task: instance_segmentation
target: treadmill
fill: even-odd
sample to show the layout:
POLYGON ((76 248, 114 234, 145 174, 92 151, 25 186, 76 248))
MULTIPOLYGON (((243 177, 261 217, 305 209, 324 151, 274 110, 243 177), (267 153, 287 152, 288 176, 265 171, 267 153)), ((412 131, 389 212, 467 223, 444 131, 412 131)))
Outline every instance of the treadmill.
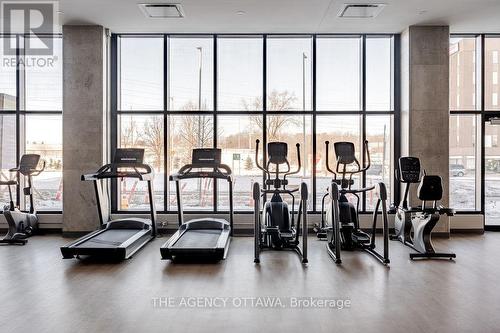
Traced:
POLYGON ((170 176, 170 181, 175 181, 176 188, 179 230, 160 248, 162 259, 174 260, 178 258, 191 259, 209 259, 218 261, 226 258, 233 229, 233 185, 232 181, 231 170, 227 165, 221 164, 221 149, 194 149, 192 152, 192 163, 184 166, 177 173, 170 176), (229 222, 224 219, 206 217, 204 218, 194 219, 184 222, 181 187, 180 180, 189 179, 199 179, 204 178, 222 179, 228 181, 229 193, 229 222))
POLYGON ((154 199, 153 182, 154 175, 151 167, 143 163, 144 149, 116 149, 113 163, 104 165, 95 173, 82 175, 81 181, 93 181, 96 197, 100 226, 99 230, 95 231, 72 242, 60 248, 64 259, 77 258, 81 256, 91 256, 119 260, 128 259, 157 235, 156 222, 156 211, 154 199), (147 182, 151 219, 135 218, 126 218, 111 220, 108 212, 106 217, 107 205, 103 206, 102 183, 109 179, 117 179, 119 178, 133 178, 147 182))

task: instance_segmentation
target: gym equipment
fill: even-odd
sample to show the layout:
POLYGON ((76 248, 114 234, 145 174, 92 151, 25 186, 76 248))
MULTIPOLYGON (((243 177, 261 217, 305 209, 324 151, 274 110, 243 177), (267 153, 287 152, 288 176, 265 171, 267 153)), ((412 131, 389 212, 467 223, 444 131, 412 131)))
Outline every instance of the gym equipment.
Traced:
POLYGON ((324 196, 322 202, 322 216, 321 225, 317 226, 318 238, 327 240, 327 250, 329 254, 337 264, 341 264, 341 250, 362 250, 372 255, 384 265, 390 264, 389 253, 389 234, 387 210, 387 191, 384 183, 380 182, 374 186, 356 189, 350 188, 354 184, 353 175, 367 171, 371 165, 368 141, 364 141, 367 165, 362 168, 355 155, 355 145, 351 142, 337 142, 333 144, 336 156, 336 169, 332 170, 329 165, 329 141, 326 141, 326 168, 334 176, 327 192, 324 196), (377 201, 373 212, 371 233, 369 234, 361 230, 359 222, 359 209, 360 199, 359 194, 365 193, 374 190, 377 201), (383 241, 384 245, 383 254, 377 253, 375 238, 378 212, 381 208, 383 223, 383 241), (348 194, 352 195, 357 198, 356 206, 347 199, 348 194), (330 197, 330 204, 325 214, 325 197, 330 197), (341 178, 336 178, 339 173, 341 178), (326 223, 324 217, 326 214, 326 223))
POLYGON ((96 173, 81 175, 81 181, 92 181, 94 186, 100 223, 99 229, 60 248, 64 259, 77 258, 81 256, 96 256, 108 259, 115 259, 120 260, 129 258, 150 241, 157 236, 156 219, 156 211, 154 198, 153 183, 154 176, 152 168, 148 165, 143 163, 144 149, 127 148, 125 149, 116 149, 113 163, 102 166, 96 173), (111 220, 107 207, 103 202, 103 187, 108 179, 117 179, 119 178, 133 178, 147 182, 151 219, 135 218, 126 218, 111 220))
POLYGON ((451 260, 457 256, 453 253, 436 252, 432 243, 431 235, 434 228, 443 214, 450 216, 454 216, 454 210, 438 205, 438 201, 442 199, 443 190, 441 177, 434 175, 426 175, 424 170, 424 176, 420 179, 421 168, 419 159, 415 157, 400 157, 396 172, 398 180, 405 185, 405 189, 404 196, 396 211, 395 220, 395 234, 390 236, 392 240, 397 240, 417 251, 419 253, 410 253, 410 259, 421 258, 425 259, 438 258, 447 258, 451 260), (408 207, 408 200, 410 186, 414 183, 419 183, 417 194, 418 199, 422 201, 422 205, 418 207, 408 207), (433 201, 431 208, 426 206, 426 201, 433 201))
POLYGON ((265 173, 265 181, 262 189, 257 181, 253 185, 254 213, 255 224, 254 237, 255 254, 254 263, 260 263, 260 252, 265 249, 272 249, 276 250, 287 249, 294 250, 300 257, 303 263, 308 263, 307 254, 307 205, 308 193, 307 186, 303 181, 300 186, 300 202, 297 217, 297 225, 295 225, 295 212, 294 208, 295 198, 294 193, 298 192, 299 188, 290 190, 286 188, 288 184, 287 176, 296 174, 301 170, 300 153, 300 144, 296 144, 297 151, 298 167, 296 171, 290 172, 290 163, 287 159, 288 145, 283 142, 270 142, 267 146, 267 162, 264 168, 259 162, 259 140, 256 140, 256 152, 255 159, 257 167, 265 173), (292 211, 290 212, 288 204, 283 201, 282 194, 290 195, 292 199, 292 211), (299 247, 299 236, 302 230, 302 248, 299 247), (286 164, 286 171, 280 171, 280 165, 286 164), (267 202, 265 198, 267 194, 272 194, 271 200, 267 202), (262 213, 260 205, 260 199, 264 197, 262 213), (300 224, 301 218, 303 226, 301 231, 300 224), (271 170, 270 166, 274 164, 274 170, 271 170), (273 172, 276 178, 270 177, 273 172))
POLYGON ((197 258, 221 260, 226 259, 233 230, 233 186, 231 173, 231 169, 226 165, 221 163, 221 149, 202 148, 192 150, 192 163, 184 166, 177 173, 170 176, 170 181, 175 181, 176 188, 179 230, 160 248, 162 259, 167 259, 174 260, 178 258, 197 258), (181 187, 180 180, 191 179, 200 179, 202 178, 222 179, 228 181, 229 193, 229 222, 223 219, 205 217, 184 222, 181 187))
POLYGON ((8 187, 10 202, 3 208, 3 214, 8 224, 8 232, 0 241, 0 243, 20 245, 24 245, 28 242, 27 238, 31 236, 38 228, 38 217, 35 210, 33 197, 32 184, 32 177, 37 176, 45 169, 45 161, 42 160, 42 165, 40 169, 37 169, 40 159, 40 155, 34 154, 26 154, 21 157, 18 167, 8 170, 11 172, 16 172, 17 180, 0 181, 0 185, 5 185, 8 187), (17 186, 20 182, 20 175, 24 176, 27 180, 27 186, 23 188, 23 195, 29 197, 29 202, 30 206, 28 211, 22 211, 14 205, 12 194, 11 186, 17 186))

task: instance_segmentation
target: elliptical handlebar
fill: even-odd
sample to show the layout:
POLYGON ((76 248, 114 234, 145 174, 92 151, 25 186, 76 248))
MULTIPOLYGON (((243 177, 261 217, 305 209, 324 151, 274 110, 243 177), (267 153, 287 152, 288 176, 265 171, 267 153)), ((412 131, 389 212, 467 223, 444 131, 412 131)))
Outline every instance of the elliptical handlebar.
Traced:
POLYGON ((258 168, 266 173, 269 178, 270 176, 270 174, 268 170, 263 167, 259 164, 259 148, 260 140, 258 139, 256 140, 256 144, 255 161, 256 165, 258 168))
POLYGON ((364 141, 364 145, 366 156, 367 162, 368 162, 366 166, 365 166, 357 172, 363 172, 370 168, 371 164, 371 160, 369 151, 368 146, 368 140, 366 140, 364 141))
POLYGON ((335 179, 337 175, 335 171, 331 169, 331 167, 329 165, 329 141, 325 141, 326 151, 326 157, 325 155, 326 161, 326 168, 330 173, 334 174, 335 178, 333 179, 335 179))
POLYGON ((301 169, 301 165, 300 150, 300 144, 298 143, 296 144, 297 154, 298 166, 296 170, 297 171, 289 172, 285 173, 284 178, 285 178, 289 175, 291 175, 299 173, 301 169))

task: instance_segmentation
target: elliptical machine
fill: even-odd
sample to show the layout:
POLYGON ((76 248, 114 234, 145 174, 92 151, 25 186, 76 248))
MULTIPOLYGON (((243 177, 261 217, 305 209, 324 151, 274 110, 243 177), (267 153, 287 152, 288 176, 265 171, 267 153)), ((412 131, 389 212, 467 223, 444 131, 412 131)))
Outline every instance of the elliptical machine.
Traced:
POLYGON ((333 171, 329 165, 329 141, 326 141, 326 169, 334 175, 328 190, 322 200, 322 213, 321 224, 316 229, 318 238, 327 240, 327 251, 337 265, 341 263, 341 250, 363 250, 374 256, 378 260, 385 265, 390 264, 389 253, 389 234, 387 210, 387 191, 384 183, 380 182, 374 186, 356 189, 350 188, 354 184, 353 175, 364 172, 369 169, 371 164, 368 146, 368 140, 364 142, 366 154, 367 165, 362 168, 355 155, 355 145, 351 142, 337 142, 333 144, 336 156, 336 167, 333 171), (369 234, 361 230, 358 215, 360 199, 359 194, 375 190, 377 201, 373 214, 371 233, 369 234), (381 208, 383 223, 383 238, 384 248, 382 255, 375 250, 376 245, 375 238, 378 212, 381 208), (354 195, 357 199, 356 206, 348 201, 347 194, 354 195), (328 196, 330 200, 330 204, 325 213, 325 200, 328 196), (336 178, 339 173, 341 178, 336 178))
POLYGON ((288 184, 287 176, 299 173, 301 168, 300 155, 300 144, 296 144, 297 151, 298 167, 296 171, 290 171, 290 165, 287 159, 288 147, 285 142, 270 142, 267 146, 267 162, 264 168, 259 163, 259 144, 260 140, 256 140, 256 153, 255 158, 257 167, 265 173, 265 182, 262 189, 257 181, 253 185, 254 213, 255 224, 254 237, 255 254, 254 263, 260 263, 260 254, 262 250, 267 249, 279 250, 290 249, 296 252, 300 257, 303 263, 307 263, 307 205, 308 193, 307 186, 303 181, 300 186, 300 202, 296 221, 294 208, 295 198, 294 194, 298 192, 299 188, 290 190, 286 188, 288 184), (288 204, 283 201, 282 194, 290 195, 292 199, 292 207, 290 212, 288 204), (267 194, 272 194, 272 199, 268 202, 265 198, 267 194), (286 164, 286 171, 280 171, 280 165, 286 164), (300 245, 299 237, 302 232, 302 249, 300 245), (264 197, 262 211, 260 201, 264 197), (274 165, 275 169, 271 170, 270 165, 274 165), (273 172, 276 178, 270 177, 273 172), (300 224, 302 219, 302 231, 300 224))
POLYGON ((457 256, 453 253, 448 253, 436 252, 432 243, 431 237, 432 231, 443 214, 450 216, 454 216, 454 210, 438 205, 438 201, 442 199, 443 190, 441 177, 436 175, 426 175, 425 170, 422 179, 420 179, 421 168, 419 159, 415 157, 401 157, 398 164, 397 177, 400 182, 406 185, 403 199, 397 208, 395 219, 395 234, 390 236, 391 240, 397 240, 417 251, 419 253, 410 253, 410 259, 420 258, 424 259, 439 258, 447 258, 451 260, 457 256), (422 201, 422 205, 415 207, 408 206, 408 198, 410 187, 412 183, 419 183, 417 194, 418 199, 422 201), (432 207, 426 207, 426 201, 433 201, 432 207))
POLYGON ((8 205, 4 206, 3 214, 8 224, 8 232, 0 241, 0 243, 8 244, 25 245, 28 241, 26 238, 30 237, 38 228, 38 218, 34 206, 32 187, 32 177, 37 176, 45 169, 45 161, 42 161, 42 166, 39 170, 37 167, 40 161, 40 155, 34 154, 26 154, 22 156, 18 167, 8 170, 17 173, 17 180, 0 181, 0 185, 6 185, 8 188, 10 201, 8 205), (29 211, 22 211, 14 205, 11 187, 19 184, 20 174, 27 178, 27 186, 23 190, 23 195, 29 197, 30 206, 29 211))

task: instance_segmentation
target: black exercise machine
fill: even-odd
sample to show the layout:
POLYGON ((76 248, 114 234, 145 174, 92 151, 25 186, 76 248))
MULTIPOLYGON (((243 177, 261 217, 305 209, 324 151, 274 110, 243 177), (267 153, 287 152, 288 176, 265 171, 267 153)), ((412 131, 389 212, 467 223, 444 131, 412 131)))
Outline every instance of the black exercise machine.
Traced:
POLYGON ((404 196, 396 211, 395 220, 395 234, 390 236, 392 240, 397 240, 417 251, 419 253, 410 253, 410 259, 423 258, 421 259, 442 258, 452 259, 457 257, 454 253, 448 253, 436 252, 432 243, 431 235, 434 228, 443 214, 450 216, 454 215, 454 210, 438 205, 438 201, 442 199, 443 190, 441 177, 436 175, 424 175, 420 180, 421 169, 420 160, 415 157, 401 157, 398 164, 397 175, 398 180, 405 185, 405 189, 404 196), (412 183, 419 183, 417 194, 418 199, 422 201, 422 206, 410 207, 408 203, 409 190, 412 183), (427 200, 433 202, 431 207, 426 207, 427 200))
POLYGON ((322 214, 321 225, 315 227, 319 239, 327 239, 327 251, 337 264, 341 263, 341 250, 362 250, 372 255, 378 260, 385 265, 389 264, 389 235, 387 209, 387 191, 384 183, 380 182, 374 186, 356 189, 350 188, 354 184, 353 175, 365 172, 371 166, 368 141, 364 141, 367 165, 362 168, 355 155, 355 145, 351 142, 335 142, 334 147, 336 158, 336 167, 333 171, 329 165, 329 142, 326 140, 326 167, 334 176, 327 192, 324 196, 322 202, 322 214), (361 230, 359 220, 359 209, 360 199, 359 195, 370 191, 375 191, 377 202, 374 209, 370 234, 361 230), (383 239, 384 247, 383 254, 377 253, 375 239, 378 213, 380 208, 383 221, 383 239), (355 196, 357 200, 356 206, 347 199, 348 194, 355 196), (325 214, 325 197, 330 198, 330 204, 325 214), (336 177, 340 174, 341 178, 336 177))
POLYGON ((277 250, 286 249, 294 250, 301 258, 303 263, 307 263, 307 236, 308 232, 307 223, 307 205, 308 193, 307 186, 303 181, 300 186, 300 202, 297 217, 297 223, 295 223, 295 212, 294 208, 295 198, 294 193, 298 192, 299 188, 290 190, 286 188, 288 184, 287 176, 296 174, 301 170, 300 155, 300 144, 296 144, 297 149, 298 167, 296 171, 290 172, 290 163, 287 159, 288 145, 283 142, 272 142, 267 144, 267 162, 264 168, 259 162, 259 140, 256 140, 256 153, 255 158, 257 167, 265 173, 265 182, 262 189, 257 181, 253 185, 254 213, 255 224, 254 237, 255 254, 254 263, 260 263, 260 252, 265 249, 273 249, 277 250), (290 211, 287 203, 283 201, 282 194, 290 195, 292 199, 292 211, 290 211), (280 165, 286 164, 286 171, 280 171, 280 165), (302 232, 302 248, 299 247, 299 237, 302 232), (272 199, 268 202, 265 198, 268 194, 272 194, 272 199), (260 202, 261 198, 264 198, 262 213, 260 202), (299 224, 302 218, 302 230, 299 224), (273 172, 276 178, 270 177, 273 172), (269 169, 274 164, 274 170, 269 169))
POLYGON ((40 155, 36 154, 26 154, 21 157, 18 167, 10 169, 9 172, 15 172, 17 180, 0 181, 0 185, 4 185, 8 187, 9 197, 10 200, 8 205, 4 206, 3 213, 8 225, 8 232, 0 241, 0 243, 8 244, 23 245, 28 242, 27 238, 31 236, 38 228, 38 218, 34 205, 32 183, 32 177, 37 176, 45 169, 45 161, 42 161, 42 165, 40 169, 36 169, 40 161, 40 155), (23 188, 23 195, 29 197, 29 204, 30 206, 28 211, 22 211, 14 205, 11 186, 17 186, 20 182, 21 174, 27 181, 27 186, 23 188))
POLYGON ((92 256, 110 259, 128 259, 157 235, 156 220, 156 211, 154 198, 153 181, 154 177, 153 170, 149 165, 143 163, 144 149, 127 148, 127 149, 116 149, 113 163, 104 165, 95 173, 82 175, 81 181, 93 181, 95 190, 100 226, 98 230, 80 238, 61 248, 62 258, 67 259, 82 256, 92 256), (147 182, 151 219, 146 219, 134 217, 111 220, 103 202, 103 194, 102 181, 121 178, 132 178, 147 182))
POLYGON ((226 258, 233 229, 233 191, 231 169, 226 165, 221 163, 221 149, 201 148, 203 149, 194 149, 192 153, 192 163, 184 166, 177 173, 170 176, 170 181, 175 181, 176 187, 179 229, 160 249, 162 258, 171 260, 180 259, 206 259, 221 260, 226 258), (229 188, 229 222, 223 219, 206 217, 192 220, 184 222, 181 187, 180 180, 191 179, 200 179, 203 178, 209 178, 227 180, 229 188))

